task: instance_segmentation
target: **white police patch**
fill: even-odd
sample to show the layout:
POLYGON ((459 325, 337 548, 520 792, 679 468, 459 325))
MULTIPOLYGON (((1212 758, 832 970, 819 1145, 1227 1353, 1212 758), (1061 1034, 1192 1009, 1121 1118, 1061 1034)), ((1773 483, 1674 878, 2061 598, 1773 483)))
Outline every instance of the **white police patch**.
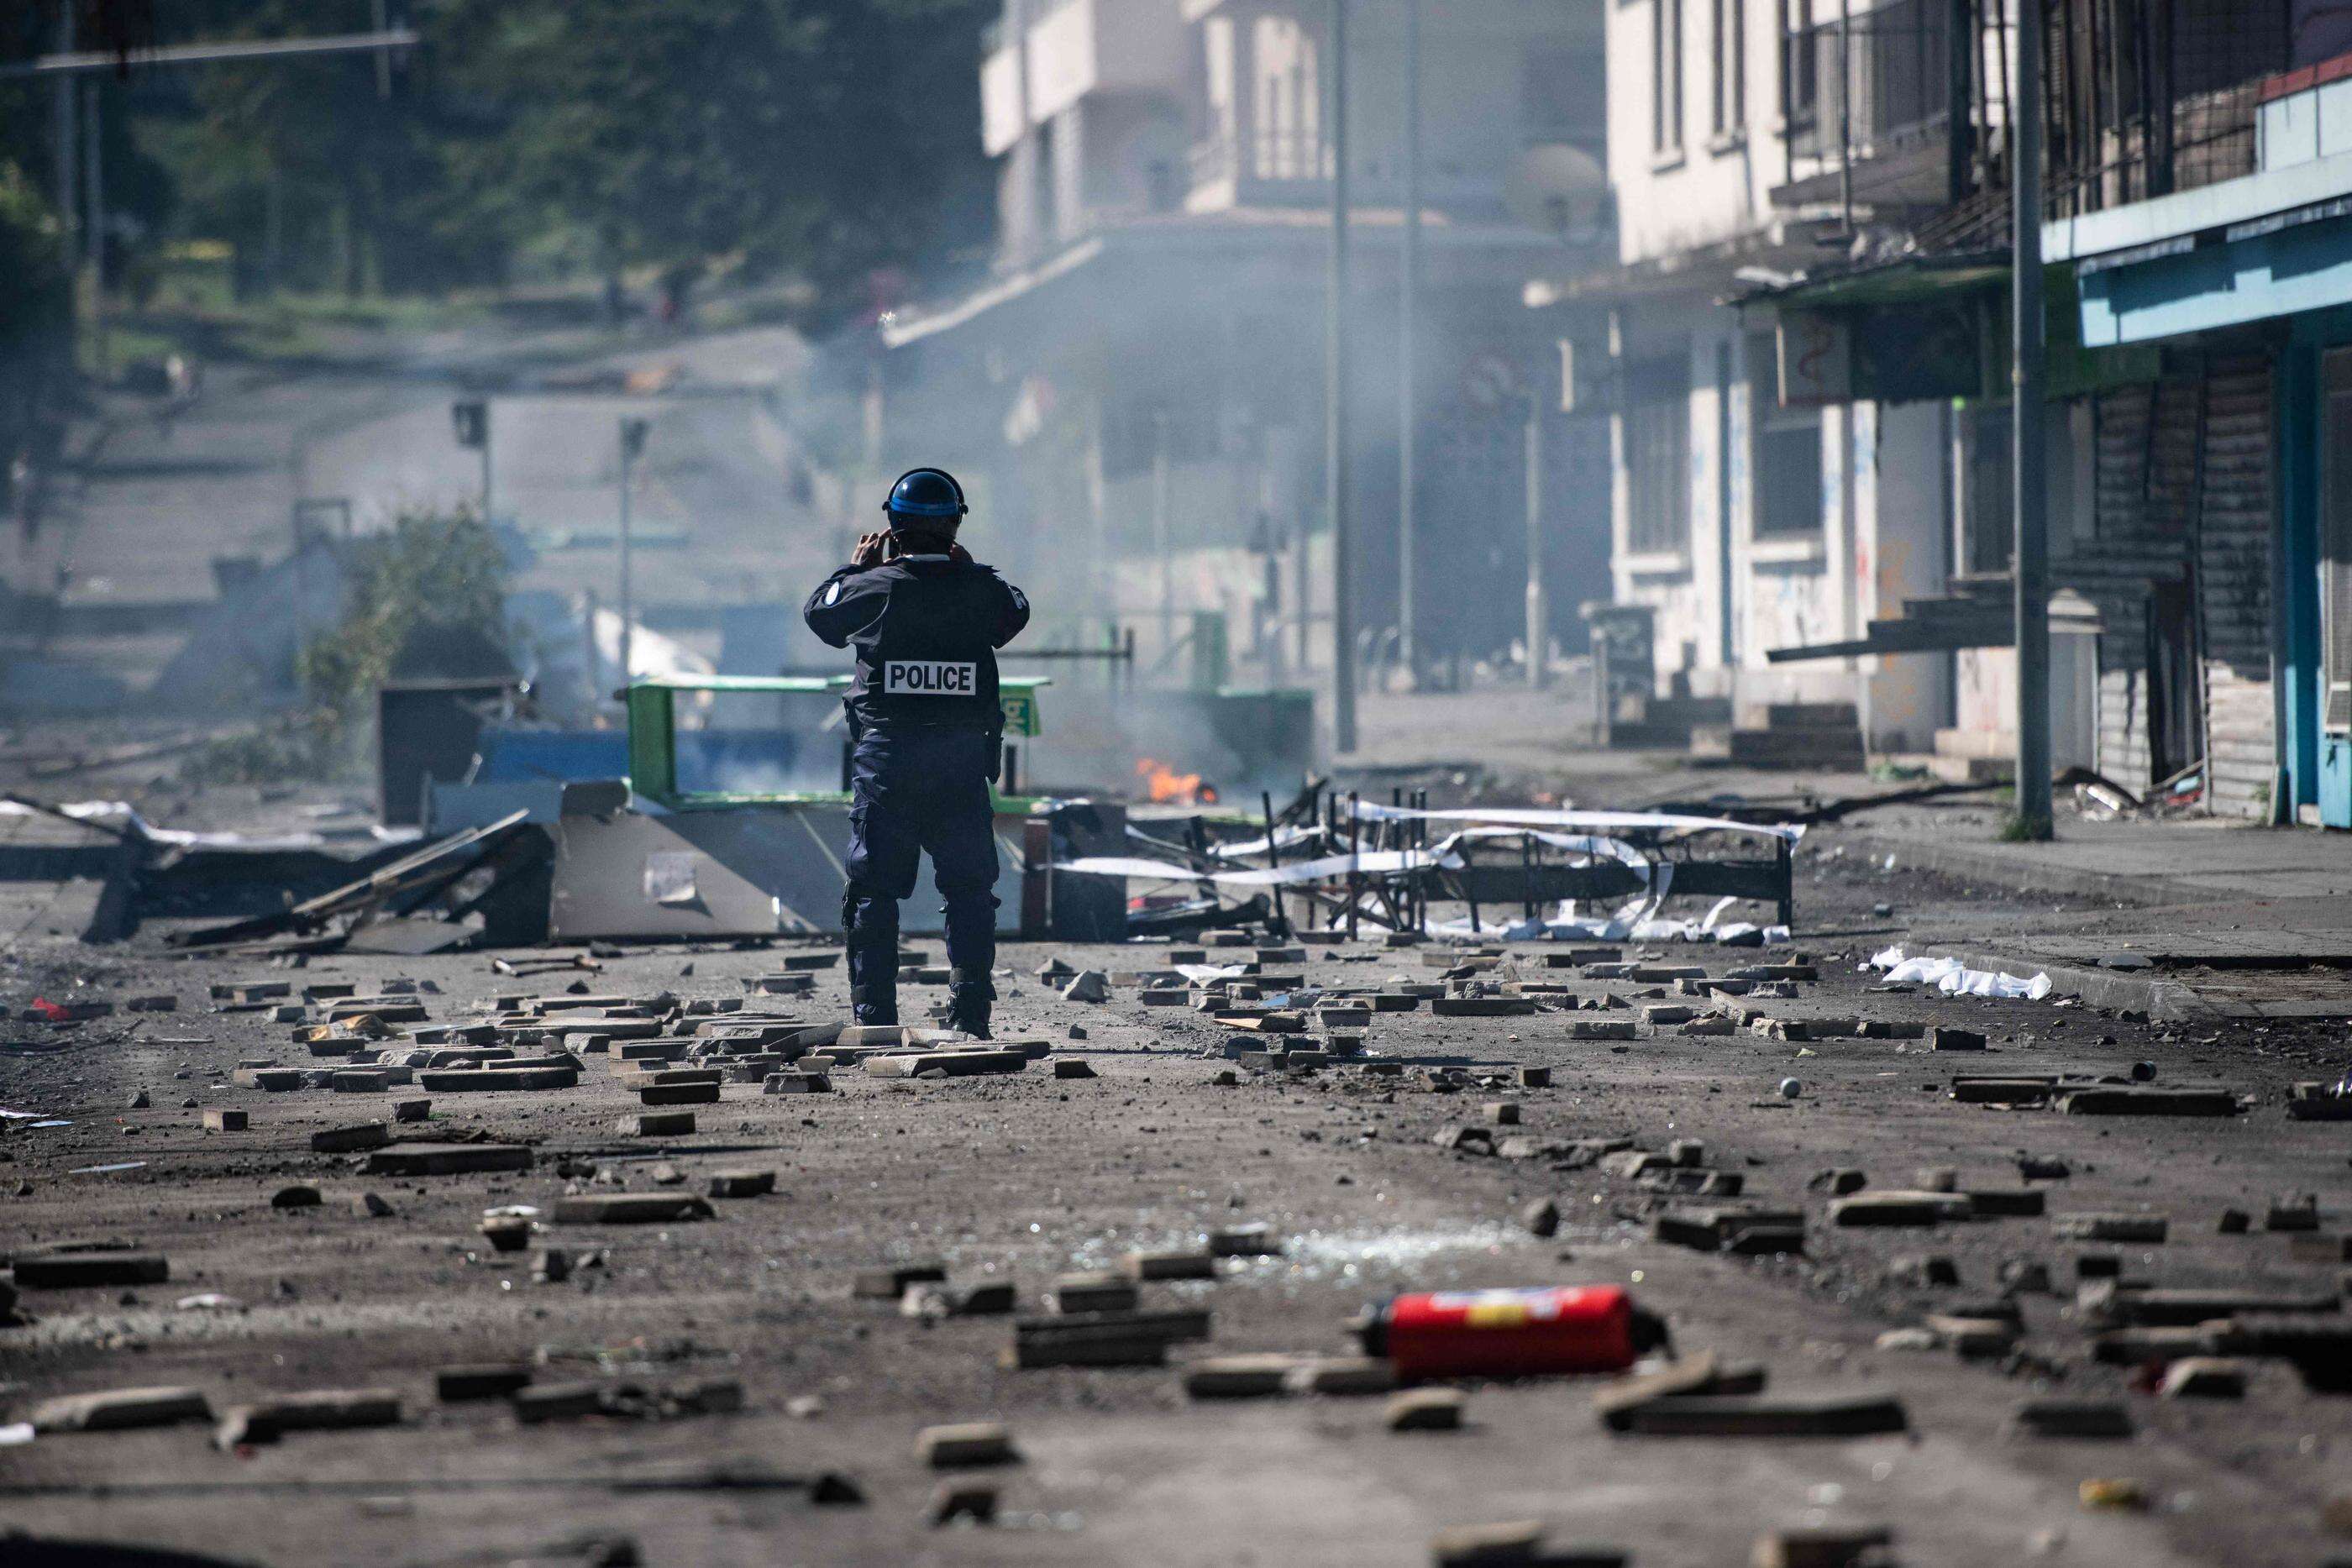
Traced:
POLYGON ((835 581, 828 586, 823 601, 825 605, 830 606, 837 602, 841 591, 841 582, 835 581))
POLYGON ((886 695, 919 695, 970 696, 976 694, 976 665, 971 663, 938 661, 885 661, 883 690, 886 695))

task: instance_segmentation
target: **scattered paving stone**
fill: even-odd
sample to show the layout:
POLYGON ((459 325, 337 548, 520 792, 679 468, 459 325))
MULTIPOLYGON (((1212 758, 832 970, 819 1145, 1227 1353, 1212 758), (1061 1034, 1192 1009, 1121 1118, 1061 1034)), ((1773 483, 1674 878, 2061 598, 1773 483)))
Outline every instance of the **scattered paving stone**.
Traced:
POLYGON ((1055 1366, 1128 1366, 1161 1364, 1170 1343, 1206 1340, 1211 1333, 1210 1314, 1204 1311, 1108 1312, 1016 1320, 1013 1339, 1003 1357, 1004 1365, 1019 1369, 1055 1366))
POLYGON ((1830 1192, 1832 1196, 1841 1197, 1862 1190, 1867 1184, 1866 1175, 1863 1170, 1848 1167, 1835 1167, 1817 1172, 1809 1182, 1809 1187, 1830 1192))
POLYGON ((971 1468, 1017 1463, 1021 1458, 1006 1427, 1000 1423, 983 1422, 930 1427, 918 1433, 916 1447, 918 1459, 934 1469, 971 1468))
POLYGON ((1523 1088, 1546 1088, 1551 1086, 1553 1079, 1552 1069, 1547 1066, 1522 1064, 1516 1069, 1516 1076, 1518 1085, 1523 1088))
POLYGON ((1631 1020, 1579 1019, 1570 1025, 1569 1036, 1571 1040, 1593 1041, 1607 1040, 1632 1040, 1638 1038, 1637 1025, 1631 1020))
POLYGON ((1617 1548, 1596 1545, 1548 1546, 1545 1526, 1538 1521, 1518 1521, 1452 1528, 1433 1538, 1430 1548, 1433 1568, 1624 1568, 1629 1555, 1617 1548))
POLYGON ((648 1112, 621 1118, 615 1128, 624 1136, 652 1137, 673 1137, 691 1134, 697 1131, 696 1112, 687 1110, 648 1112))
POLYGON ((1628 1411, 1626 1429, 1642 1434, 1743 1437, 1851 1436, 1907 1429, 1907 1420, 1900 1401, 1889 1395, 1864 1394, 1778 1396, 1700 1395, 1661 1398, 1628 1411))
POLYGON ((1110 992, 1107 976, 1097 970, 1086 970, 1077 973, 1062 988, 1059 994, 1066 1000, 1086 1003, 1102 1003, 1109 1001, 1110 992))
POLYGON ((554 1420, 573 1419, 597 1415, 606 1407, 606 1389, 593 1382, 569 1382, 561 1384, 530 1385, 515 1389, 509 1396, 510 1406, 519 1422, 529 1426, 554 1420))
POLYGON ((1719 1015, 1712 1015, 1693 1019, 1680 1026, 1680 1035, 1694 1037, 1727 1037, 1737 1033, 1737 1023, 1730 1018, 1719 1015))
POLYGON ((2315 1194, 2303 1194, 2275 1199, 2270 1205, 2265 1214, 2264 1229, 2273 1232, 2315 1232, 2319 1228, 2318 1200, 2315 1194))
POLYGON ((1095 1068, 1086 1061, 1069 1058, 1055 1059, 1053 1063, 1053 1076, 1058 1080, 1071 1080, 1092 1079, 1097 1077, 1095 1068))
POLYGON ((1291 1394, 1330 1396, 1366 1396, 1393 1392, 1396 1381, 1393 1364, 1382 1358, 1362 1357, 1298 1357, 1286 1377, 1286 1391, 1291 1394))
POLYGON ((971 1479, 944 1480, 935 1490, 925 1511, 926 1522, 937 1528, 962 1521, 982 1526, 994 1523, 1000 1509, 1000 1488, 993 1482, 971 1479))
POLYGON ((410 1142, 375 1150, 357 1163, 362 1175, 411 1176, 523 1171, 532 1168, 533 1151, 523 1145, 410 1142))
POLYGON ((270 1197, 270 1205, 274 1209, 286 1210, 299 1209, 319 1207, 323 1199, 318 1188, 308 1185, 297 1184, 278 1188, 270 1197))
POLYGON ((2248 1382, 2247 1365, 2242 1361, 2221 1357, 2190 1356, 2172 1363, 2167 1369, 2158 1391, 2161 1397, 2239 1399, 2244 1396, 2248 1382))
POLYGON ((1004 1315, 1016 1310, 1016 1288, 1010 1281, 988 1281, 963 1286, 934 1281, 911 1284, 900 1300, 901 1314, 916 1318, 934 1318, 1004 1315))
POLYGON ((169 1261, 163 1255, 116 1248, 68 1248, 16 1254, 13 1260, 13 1284, 23 1289, 65 1289, 143 1285, 166 1282, 170 1276, 169 1261))
POLYGON ((550 1215, 551 1224, 635 1224, 709 1219, 716 1217, 708 1201, 699 1196, 677 1193, 624 1193, 599 1195, 566 1195, 554 1200, 550 1215))
POLYGON ((1222 1258, 1281 1256, 1284 1250, 1283 1243, 1268 1225, 1260 1222, 1212 1231, 1206 1248, 1212 1256, 1222 1258))
POLYGON ((1133 1312, 1140 1297, 1135 1282, 1109 1271, 1065 1274, 1057 1278, 1045 1295, 1052 1311, 1066 1314, 1113 1312, 1133 1312))
POLYGON ((1129 1277, 1138 1281, 1212 1279, 1215 1277, 1215 1259, 1208 1252, 1161 1251, 1128 1253, 1120 1266, 1129 1277))
POLYGON ((144 1090, 139 1090, 128 1098, 128 1109, 138 1110, 152 1108, 152 1101, 149 1092, 144 1090))
POLYGON ((2047 1264, 2039 1260, 2013 1259, 2003 1262, 1998 1270, 1997 1278, 2003 1290, 2013 1294, 2032 1293, 2047 1294, 2053 1290, 2052 1275, 2047 1264))
POLYGON ((720 1098, 720 1084, 716 1082, 646 1084, 637 1091, 641 1103, 653 1106, 717 1103, 720 1098))
POLYGON ((108 1390, 52 1397, 34 1406, 26 1421, 38 1433, 115 1430, 171 1425, 212 1417, 206 1397, 195 1389, 179 1386, 152 1386, 108 1390))
POLYGON ((399 1425, 403 1414, 398 1394, 388 1390, 332 1390, 278 1396, 258 1402, 233 1406, 223 1412, 214 1438, 223 1451, 278 1441, 285 1433, 306 1430, 355 1429, 399 1425))
POLYGON ((1491 1125, 1517 1125, 1520 1121, 1520 1107, 1517 1102, 1499 1101, 1486 1103, 1482 1109, 1486 1119, 1491 1125))
POLYGON ((2053 1234, 2063 1239, 2142 1244, 2161 1244, 2167 1239, 2168 1226, 2165 1217, 2118 1213, 2084 1213, 2052 1217, 2053 1234))
POLYGON ((215 1107, 205 1110, 203 1124, 206 1132, 234 1132, 246 1130, 248 1124, 248 1113, 245 1109, 230 1107, 215 1107))
POLYGON ((353 1213, 358 1218, 388 1218, 395 1212, 393 1206, 378 1194, 372 1191, 363 1191, 353 1195, 351 1201, 353 1213))
POLYGON ((2028 1181, 2042 1180, 2045 1181, 2067 1179, 2073 1175, 2071 1164, 2061 1156, 2043 1155, 2020 1155, 2017 1162, 2021 1179, 2028 1181))
POLYGON ((1181 1384, 1188 1397, 1198 1400, 1273 1397, 1286 1393, 1288 1376, 1300 1364, 1300 1357, 1286 1354, 1245 1354, 1208 1358, 1186 1367, 1181 1384))
POLYGON ((2236 1114, 2240 1109, 2235 1093, 2224 1089, 2157 1089, 2103 1087, 2074 1089, 2055 1095, 2053 1105, 2061 1113, 2081 1115, 2224 1117, 2236 1114))
POLYGON ((1831 1224, 1840 1227, 1922 1227, 1970 1218, 1973 1204, 1963 1195, 1931 1192, 1887 1190, 1864 1192, 1833 1201, 1828 1209, 1831 1224))
POLYGON ((1780 1531, 1759 1537, 1751 1547, 1750 1568, 1868 1568, 1890 1561, 1887 1553, 1894 1539, 1893 1531, 1884 1527, 1858 1529, 1829 1527, 1818 1527, 1780 1531))
POLYGON ((1896 1259, 1890 1266, 1889 1274, 1902 1282, 1916 1287, 1939 1289, 1956 1287, 1961 1282, 1958 1262, 1948 1255, 1936 1254, 1896 1259))
POLYGON ((1675 1166, 1684 1168, 1696 1168, 1705 1166, 1706 1150, 1705 1142, 1696 1139, 1676 1139, 1669 1142, 1665 1151, 1667 1158, 1675 1166))
POLYGON ((764 1092, 768 1094, 809 1093, 832 1093, 832 1085, 829 1073, 820 1071, 789 1071, 768 1074, 762 1081, 764 1092))
POLYGON ((775 1190, 776 1174, 773 1170, 713 1172, 709 1178, 709 1196, 717 1198, 745 1198, 770 1195, 775 1190))
POLYGON ((437 1368, 435 1378, 436 1398, 442 1403, 458 1403, 506 1398, 531 1384, 535 1369, 527 1364, 469 1364, 437 1368))
POLYGON ((2252 1226, 2252 1217, 2245 1210, 2232 1207, 2224 1208, 2218 1217, 2216 1228, 2218 1234, 2235 1235, 2250 1232, 2252 1226))
POLYGON ((390 1125, 382 1122, 371 1122, 317 1131, 310 1135, 310 1147, 316 1153, 354 1153, 382 1148, 392 1142, 390 1125))
POLYGON ((1986 1035, 1980 1032, 1937 1025, 1929 1031, 1929 1050, 1936 1051, 1985 1051, 1989 1043, 1986 1035))
POLYGON ((478 1223, 478 1231, 496 1251, 502 1253, 519 1252, 528 1248, 532 1233, 532 1221, 528 1216, 491 1214, 483 1217, 478 1223))
POLYGON ((2011 1416, 2012 1427, 2026 1436, 2108 1439, 2132 1437, 2134 1428, 2127 1408, 2118 1401, 2095 1399, 2036 1398, 2021 1405, 2011 1416))
POLYGON ((1767 1377, 1761 1365, 1727 1367, 1712 1351, 1701 1352, 1665 1364, 1652 1371, 1619 1378, 1595 1391, 1591 1403, 1604 1425, 1614 1430, 1629 1430, 1633 1410, 1662 1399, 1704 1395, 1754 1395, 1763 1390, 1767 1377))
POLYGON ((864 1269, 857 1271, 853 1278, 852 1293, 855 1298, 896 1301, 902 1299, 910 1284, 946 1281, 949 1273, 943 1263, 927 1261, 916 1263, 864 1269))
POLYGON ((1448 1387, 1430 1387, 1403 1390, 1391 1396, 1384 1412, 1384 1422, 1388 1429, 1394 1432, 1457 1430, 1463 1426, 1467 1396, 1460 1390, 1448 1387))

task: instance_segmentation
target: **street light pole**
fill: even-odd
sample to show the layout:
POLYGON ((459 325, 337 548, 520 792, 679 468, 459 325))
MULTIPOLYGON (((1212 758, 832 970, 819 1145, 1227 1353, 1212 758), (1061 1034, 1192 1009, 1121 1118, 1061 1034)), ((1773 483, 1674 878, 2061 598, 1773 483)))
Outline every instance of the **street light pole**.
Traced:
POLYGON ((2045 311, 2041 232, 2042 0, 2019 0, 2012 141, 2013 250, 2013 441, 2015 542, 2013 570, 2017 676, 2015 834, 2041 841, 2053 837, 2045 418, 2045 311))
POLYGON ((626 688, 632 677, 634 612, 632 550, 631 482, 633 464, 644 447, 650 422, 640 416, 624 416, 619 423, 619 611, 621 621, 619 638, 619 672, 622 687, 626 688))
POLYGON ((1549 616, 1544 572, 1544 545, 1542 528, 1543 401, 1538 383, 1529 386, 1524 442, 1525 480, 1527 670, 1528 688, 1538 691, 1546 685, 1549 616))
POLYGON ((1416 330, 1422 233, 1420 182, 1421 127, 1420 77, 1420 0, 1404 0, 1403 89, 1404 137, 1402 167, 1403 220, 1401 238, 1398 391, 1400 413, 1399 507, 1398 656, 1409 678, 1417 677, 1419 667, 1416 640, 1416 486, 1417 483, 1416 330))
POLYGON ((1326 477, 1332 553, 1333 716, 1335 749, 1342 755, 1355 750, 1357 737, 1347 471, 1349 426, 1348 419, 1349 158, 1347 129, 1346 0, 1330 0, 1328 74, 1331 156, 1330 242, 1327 287, 1327 429, 1326 477))

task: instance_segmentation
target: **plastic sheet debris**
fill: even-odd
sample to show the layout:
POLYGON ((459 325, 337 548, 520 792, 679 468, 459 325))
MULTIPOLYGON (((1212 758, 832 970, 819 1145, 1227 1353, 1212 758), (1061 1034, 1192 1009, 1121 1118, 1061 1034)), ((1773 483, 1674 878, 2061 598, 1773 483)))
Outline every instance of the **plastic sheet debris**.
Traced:
POLYGON ((2046 973, 2038 973, 2030 979, 2007 973, 1968 968, 1959 959, 1948 957, 1906 957, 1897 946, 1876 954, 1865 967, 1885 970, 1884 983, 1933 985, 1941 994, 2011 999, 2042 999, 2050 996, 2054 987, 2046 973))
POLYGON ((71 1169, 67 1174, 109 1174, 142 1168, 150 1162, 142 1160, 98 1165, 71 1169))

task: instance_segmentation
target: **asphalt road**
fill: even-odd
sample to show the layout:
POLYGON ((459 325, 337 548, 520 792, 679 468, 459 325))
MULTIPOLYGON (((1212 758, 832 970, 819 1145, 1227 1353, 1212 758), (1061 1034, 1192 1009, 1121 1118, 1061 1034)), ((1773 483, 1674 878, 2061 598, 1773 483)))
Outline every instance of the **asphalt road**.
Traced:
MULTIPOLYGON (((2256 1361, 2242 1401, 2158 1400, 2129 1368, 2096 1364, 2073 1297, 2078 1252, 2112 1252, 2131 1281, 2333 1291, 2339 1268, 2300 1260, 2263 1219, 2273 1197, 2315 1192, 2331 1233, 2352 1208, 2344 1127, 2287 1121, 2287 1085, 2342 1069, 2339 1027, 2290 1024, 2190 1034, 2063 1004, 1872 992, 1853 964, 1919 918, 1998 920, 2000 904, 1906 873, 1901 920, 1874 916, 1885 877, 1824 860, 1801 897, 1797 946, 1819 958, 1822 979, 1767 1012, 1955 1024, 1988 1034, 1990 1055, 1928 1053, 1918 1040, 1707 1039, 1647 1030, 1632 1041, 1571 1041, 1574 1019, 1639 1018, 1648 987, 1529 968, 1629 1009, 1498 1019, 1379 1014, 1370 1047, 1379 1056, 1466 1063, 1472 1084, 1450 1092, 1347 1067, 1216 1084, 1223 1031, 1192 1011, 1063 1002, 1026 976, 1048 954, 1115 970, 1148 967, 1150 950, 1012 947, 1000 1033, 1041 1037, 1096 1071, 902 1082, 838 1072, 832 1095, 786 1098, 731 1085, 690 1136, 660 1143, 614 1133, 636 1100, 596 1057, 575 1090, 436 1096, 430 1134, 531 1142, 529 1174, 365 1180, 308 1147, 312 1131, 383 1113, 379 1098, 227 1088, 236 1061, 301 1058, 287 1026, 205 1010, 211 981, 428 980, 433 1018, 461 1020, 499 993, 558 994, 566 979, 508 980, 482 956, 320 959, 298 972, 74 947, 29 927, 0 967, 0 999, 173 991, 181 1011, 60 1030, 0 1022, 0 1038, 68 1049, 0 1058, 0 1104, 71 1125, 0 1130, 0 1249, 131 1239, 173 1260, 166 1285, 24 1292, 27 1322, 0 1331, 0 1421, 65 1391, 184 1382, 222 1407, 278 1391, 383 1385, 403 1397, 403 1424, 220 1453, 205 1427, 41 1436, 0 1459, 0 1514, 34 1536, 138 1542, 268 1563, 588 1561, 623 1536, 648 1563, 1421 1563, 1443 1527, 1533 1517, 1561 1540, 1612 1542, 1643 1565, 1741 1563, 1759 1533, 1811 1525, 1890 1526, 1906 1564, 2325 1563, 2334 1556, 2321 1509, 2346 1486, 2352 1402, 2308 1393, 2282 1362, 2256 1361), (1379 1397, 1190 1402, 1180 1364, 1240 1351, 1349 1353, 1346 1319, 1405 1290, 1620 1282, 1669 1319, 1677 1348, 1763 1364, 1773 1392, 1890 1391, 1910 1430, 1859 1438, 1617 1437, 1594 1419, 1586 1379, 1470 1385, 1465 1430, 1390 1433, 1379 1397), (1213 1281, 1145 1285, 1147 1302, 1209 1310, 1214 1332, 1164 1369, 1005 1371, 1003 1319, 915 1320, 849 1292, 857 1268, 936 1257, 959 1281, 1011 1281, 1029 1313, 1054 1276, 1255 1220, 1285 1239, 1281 1257, 1224 1262, 1213 1281), (1804 1256, 1738 1260, 1653 1240, 1654 1194, 1598 1171, 1440 1150, 1432 1135, 1512 1099, 1535 1138, 1703 1139, 1706 1164, 1806 1214, 1804 1256), (2064 1157, 2074 1175, 2041 1185, 2051 1215, 2114 1210, 2168 1216, 2165 1245, 2092 1249, 2059 1238, 2047 1216, 1879 1231, 1831 1227, 1817 1170, 1857 1166, 1882 1190, 1958 1171, 1961 1186, 2016 1189, 2021 1152, 2064 1157), (484 1207, 612 1190, 653 1191, 660 1160, 698 1191, 713 1169, 773 1169, 779 1188, 691 1225, 545 1227, 535 1240, 602 1260, 551 1285, 476 1233, 484 1207), (740 1379, 744 1410, 653 1422, 590 1417, 522 1428, 503 1404, 436 1405, 435 1366, 538 1359, 541 1381, 740 1379), (2253 1098, 2226 1120, 2108 1118, 1956 1104, 1944 1092, 1954 1072, 2122 1070, 2143 1060, 2164 1083, 2219 1081, 2253 1098), (936 1422, 1003 1420, 1023 1458, 995 1471, 1003 1510, 995 1525, 930 1528, 915 1433, 936 1422), (1998 1293, 2007 1261, 2046 1263, 2054 1290, 2015 1294, 2025 1335, 2006 1358, 1876 1348, 1880 1333, 1998 1293), (2052 1394, 2121 1401, 2137 1435, 2106 1441, 2016 1436, 2008 1422, 2021 1401, 2052 1394), (850 1478, 864 1503, 817 1507, 797 1490, 629 1490, 623 1481, 730 1469, 850 1478), (2077 1488, 2099 1477, 2138 1482, 2144 1509, 2087 1509, 2077 1488), (249 1111, 248 1131, 207 1134, 182 1098, 249 1111), (1544 1195, 1567 1219, 1539 1240, 1516 1217, 1544 1195), (1948 1257, 1959 1283, 1920 1285, 1904 1259, 1948 1257), (320 1207, 276 1212, 270 1195, 296 1182, 321 1189, 320 1207), (1552 1067, 1551 1088, 1515 1087, 1520 1063, 1552 1067), (2230 1205, 2254 1215, 2250 1234, 2218 1231, 2230 1205), (364 1188, 394 1212, 363 1218, 351 1202, 364 1188)), ((638 950, 590 980, 598 991, 729 998, 780 952, 638 950)), ((1417 954, 1309 945, 1308 980, 1331 986, 1432 977, 1417 954)), ((837 1018, 845 982, 836 968, 799 1013, 837 1018)), ((1676 949, 1717 974, 1757 955, 1676 949)))

